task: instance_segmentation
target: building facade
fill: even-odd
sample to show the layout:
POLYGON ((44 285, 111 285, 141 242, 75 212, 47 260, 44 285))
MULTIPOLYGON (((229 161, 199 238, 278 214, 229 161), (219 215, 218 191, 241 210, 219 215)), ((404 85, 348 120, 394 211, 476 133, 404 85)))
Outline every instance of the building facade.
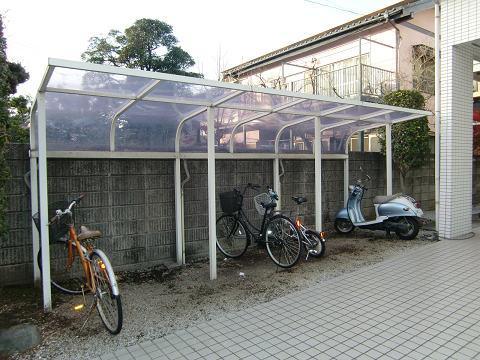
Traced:
MULTIPOLYGON (((427 99, 427 108, 433 110, 434 78, 434 15, 433 2, 429 0, 403 1, 282 48, 224 71, 223 76, 225 81, 317 94, 331 97, 352 98, 368 101, 379 102, 386 93, 399 89, 412 88, 420 90, 427 99)), ((351 137, 351 148, 356 150, 375 151, 379 150, 376 132, 351 137)), ((291 143, 302 147, 301 141, 297 142, 293 138, 291 143)), ((329 134, 334 138, 334 129, 329 134)), ((433 117, 430 121, 433 130, 433 117)))

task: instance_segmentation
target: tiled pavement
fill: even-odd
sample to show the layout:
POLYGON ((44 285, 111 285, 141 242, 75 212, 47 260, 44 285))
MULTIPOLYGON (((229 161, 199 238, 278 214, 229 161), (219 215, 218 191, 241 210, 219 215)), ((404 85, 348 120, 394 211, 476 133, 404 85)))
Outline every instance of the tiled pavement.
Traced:
POLYGON ((120 349, 111 354, 103 355, 101 359, 232 359, 442 359, 480 359, 480 236, 470 240, 454 241, 443 241, 426 246, 402 256, 341 276, 299 292, 178 331, 163 338, 120 349))

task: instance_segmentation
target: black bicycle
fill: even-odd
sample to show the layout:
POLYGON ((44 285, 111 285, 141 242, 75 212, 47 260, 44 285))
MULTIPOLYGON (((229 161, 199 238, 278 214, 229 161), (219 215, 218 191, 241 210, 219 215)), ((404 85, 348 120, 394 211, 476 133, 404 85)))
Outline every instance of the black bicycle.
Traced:
POLYGON ((258 213, 263 216, 261 227, 257 228, 248 218, 242 207, 245 193, 248 189, 257 190, 261 187, 249 183, 242 192, 236 189, 220 194, 220 203, 223 213, 217 220, 217 247, 222 254, 230 258, 238 258, 245 253, 253 238, 257 243, 264 244, 269 256, 276 265, 285 268, 289 268, 296 264, 300 257, 302 244, 301 236, 291 219, 279 212, 274 210, 277 204, 278 196, 271 188, 267 188, 267 193, 258 194, 254 198, 255 207, 258 213))

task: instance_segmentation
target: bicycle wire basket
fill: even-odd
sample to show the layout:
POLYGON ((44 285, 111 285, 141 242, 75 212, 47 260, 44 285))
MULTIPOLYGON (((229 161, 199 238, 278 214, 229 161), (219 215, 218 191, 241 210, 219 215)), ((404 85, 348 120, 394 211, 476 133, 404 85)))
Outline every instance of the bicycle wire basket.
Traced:
POLYGON ((220 205, 223 212, 227 214, 232 214, 240 210, 242 206, 243 202, 243 198, 242 194, 237 191, 231 191, 227 192, 221 193, 219 195, 220 201, 220 205))
MULTIPOLYGON (((50 242, 56 242, 62 239, 69 231, 69 225, 70 221, 68 216, 63 216, 57 219, 49 225, 49 238, 50 242)), ((63 211, 68 208, 71 202, 65 200, 63 201, 55 202, 49 205, 48 220, 52 219, 56 214, 56 210, 61 210, 63 211)), ((40 216, 37 211, 32 217, 38 231, 40 232, 40 216)), ((74 220, 74 212, 72 208, 72 220, 74 220)))
POLYGON ((263 193, 259 194, 254 197, 254 201, 255 207, 258 213, 262 216, 263 216, 265 212, 265 208, 261 205, 267 205, 274 201, 272 200, 270 195, 266 193, 263 193))

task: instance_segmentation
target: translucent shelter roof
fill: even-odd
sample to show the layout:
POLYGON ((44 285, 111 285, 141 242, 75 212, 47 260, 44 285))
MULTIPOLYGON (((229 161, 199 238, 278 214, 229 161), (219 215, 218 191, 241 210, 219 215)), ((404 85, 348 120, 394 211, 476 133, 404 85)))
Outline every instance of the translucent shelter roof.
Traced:
MULTIPOLYGON (((280 167, 282 158, 303 157, 314 159, 315 205, 315 218, 316 230, 322 230, 322 180, 321 157, 340 158, 344 160, 344 198, 348 196, 349 165, 347 151, 348 138, 357 131, 386 125, 386 162, 387 194, 392 194, 391 124, 430 115, 429 112, 327 97, 233 84, 159 73, 78 62, 51 59, 36 98, 31 117, 31 212, 40 214, 40 233, 32 231, 34 257, 41 248, 43 301, 45 309, 51 309, 49 250, 47 157, 94 158, 130 157, 135 158, 174 158, 176 257, 179 264, 185 263, 184 222, 181 159, 192 158, 207 158, 208 222, 210 270, 210 279, 216 279, 216 221, 215 158, 273 158, 273 186, 281 197, 280 167)), ((34 265, 34 278, 40 280, 40 269, 34 265)))
MULTIPOLYGON (((206 157, 207 147, 207 109, 211 108, 215 126, 215 152, 227 154, 257 153, 264 157, 293 153, 313 155, 314 119, 320 117, 323 154, 346 154, 349 136, 358 131, 430 115, 429 112, 355 101, 220 82, 188 77, 79 62, 49 59, 49 65, 39 90, 45 97, 46 144, 48 156, 97 157, 127 156, 134 154, 147 157, 153 154, 164 157, 173 157, 179 154, 189 156, 206 157)), ((32 129, 37 139, 38 106, 34 106, 32 129)), ((37 150, 35 141, 32 150, 37 150)))

